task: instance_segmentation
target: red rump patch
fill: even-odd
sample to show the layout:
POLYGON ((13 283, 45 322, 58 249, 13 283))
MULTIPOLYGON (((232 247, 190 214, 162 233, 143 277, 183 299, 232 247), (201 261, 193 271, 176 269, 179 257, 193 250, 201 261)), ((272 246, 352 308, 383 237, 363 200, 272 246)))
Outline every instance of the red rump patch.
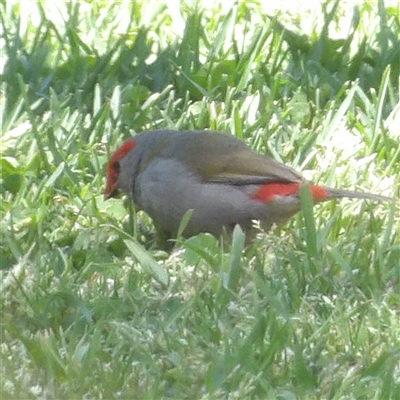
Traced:
POLYGON ((112 156, 108 164, 107 168, 107 172, 106 187, 104 193, 104 198, 106 199, 114 196, 118 190, 117 183, 119 175, 120 170, 119 161, 129 153, 136 145, 136 141, 133 139, 129 139, 121 145, 121 146, 112 156))
MULTIPOLYGON (((270 183, 263 185, 257 189, 257 191, 253 194, 252 198, 259 201, 266 202, 270 202, 274 200, 276 196, 283 196, 281 197, 289 196, 298 195, 300 191, 300 183, 294 182, 285 183, 279 182, 281 183, 270 183)), ((317 201, 323 201, 328 199, 329 195, 328 191, 324 188, 320 186, 310 185, 310 190, 314 200, 317 201)))
POLYGON ((317 201, 324 201, 329 199, 329 191, 323 187, 314 185, 310 185, 310 190, 314 200, 317 201))

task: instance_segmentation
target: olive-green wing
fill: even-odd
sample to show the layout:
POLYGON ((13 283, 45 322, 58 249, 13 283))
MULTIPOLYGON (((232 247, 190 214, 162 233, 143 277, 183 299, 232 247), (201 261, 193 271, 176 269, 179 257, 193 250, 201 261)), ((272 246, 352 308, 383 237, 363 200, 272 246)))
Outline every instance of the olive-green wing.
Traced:
POLYGON ((169 141, 168 145, 162 153, 162 156, 169 157, 175 157, 179 155, 178 159, 186 164, 205 180, 211 182, 224 182, 238 185, 268 183, 269 182, 298 182, 304 179, 301 174, 286 166, 266 156, 263 156, 253 151, 243 142, 232 136, 211 131, 201 132, 185 132, 169 141))

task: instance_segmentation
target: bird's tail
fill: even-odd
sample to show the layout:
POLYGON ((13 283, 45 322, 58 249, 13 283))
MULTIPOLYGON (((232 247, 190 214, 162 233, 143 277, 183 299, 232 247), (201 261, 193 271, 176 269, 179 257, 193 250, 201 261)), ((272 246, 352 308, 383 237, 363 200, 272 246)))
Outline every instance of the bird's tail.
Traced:
MULTIPOLYGON (((346 198, 344 197, 350 198, 367 199, 380 202, 389 201, 393 201, 393 199, 389 197, 368 193, 325 187, 311 184, 309 187, 311 194, 315 202, 321 202, 333 199, 346 198)), ((298 197, 301 189, 302 182, 271 182, 260 186, 252 196, 253 199, 268 203, 273 201, 277 197, 283 198, 286 197, 298 197)))
POLYGON ((362 192, 346 190, 331 188, 324 187, 328 194, 327 199, 344 198, 348 197, 346 198, 366 199, 381 202, 389 201, 393 201, 393 198, 385 196, 362 192))

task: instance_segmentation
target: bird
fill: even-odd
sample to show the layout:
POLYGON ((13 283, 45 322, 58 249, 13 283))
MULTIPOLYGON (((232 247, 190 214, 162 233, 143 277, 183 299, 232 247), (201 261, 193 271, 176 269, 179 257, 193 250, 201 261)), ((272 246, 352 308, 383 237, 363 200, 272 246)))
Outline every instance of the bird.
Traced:
POLYGON ((112 155, 107 166, 104 200, 115 197, 120 193, 128 194, 137 209, 142 210, 150 216, 159 235, 165 241, 176 238, 184 215, 190 210, 190 217, 181 235, 187 238, 202 233, 209 233, 218 238, 222 235, 232 233, 235 226, 239 225, 248 237, 254 237, 254 220, 259 221, 262 229, 268 231, 273 224, 281 224, 301 210, 300 191, 303 185, 309 185, 310 192, 315 203, 344 198, 368 199, 379 202, 393 200, 389 197, 369 193, 338 189, 317 185, 307 181, 302 175, 291 168, 269 157, 255 152, 241 140, 232 135, 210 130, 185 131, 171 130, 155 130, 141 133, 126 140, 112 155))

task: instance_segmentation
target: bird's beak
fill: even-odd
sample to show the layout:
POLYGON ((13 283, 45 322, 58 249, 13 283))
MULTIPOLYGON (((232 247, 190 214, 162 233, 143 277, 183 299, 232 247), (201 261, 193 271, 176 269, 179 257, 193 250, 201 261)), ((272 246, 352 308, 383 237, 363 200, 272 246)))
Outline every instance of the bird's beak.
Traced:
POLYGON ((119 191, 116 185, 117 184, 115 184, 111 186, 107 185, 104 192, 103 199, 105 201, 109 199, 109 198, 116 197, 119 191))

